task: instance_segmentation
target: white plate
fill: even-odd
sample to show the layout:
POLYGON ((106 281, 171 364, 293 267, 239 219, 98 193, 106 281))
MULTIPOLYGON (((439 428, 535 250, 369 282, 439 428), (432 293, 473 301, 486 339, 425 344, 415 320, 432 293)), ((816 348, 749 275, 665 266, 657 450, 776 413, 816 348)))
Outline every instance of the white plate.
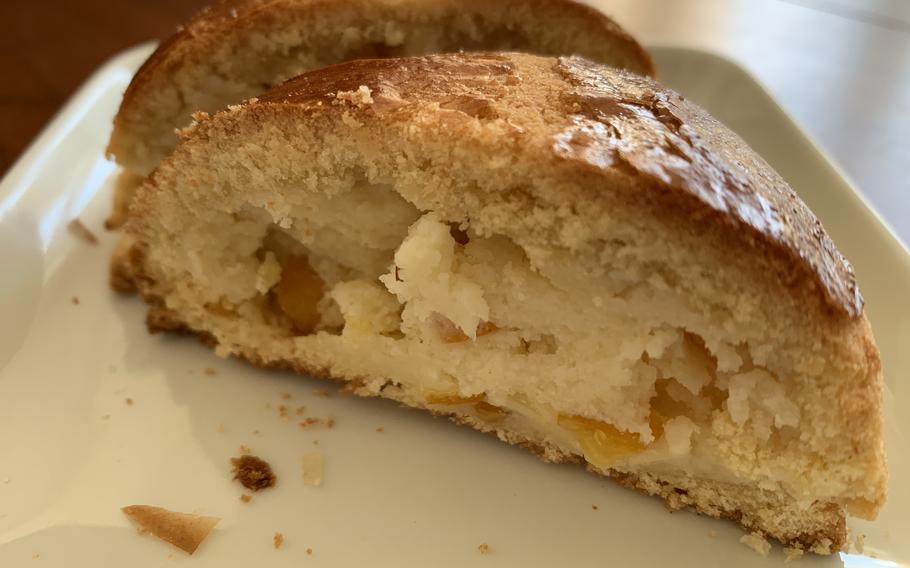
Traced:
MULTIPOLYGON (((148 336, 143 325, 144 307, 136 298, 119 296, 107 288, 107 264, 116 237, 100 229, 109 207, 115 168, 102 153, 121 92, 152 47, 143 45, 116 58, 97 71, 0 184, 0 544, 0 566, 245 566, 266 563, 282 566, 592 566, 597 565, 752 566, 781 563, 779 548, 766 560, 737 542, 742 532, 732 524, 683 513, 668 515, 659 500, 643 497, 575 467, 546 465, 526 452, 464 428, 380 401, 313 393, 327 384, 283 373, 258 371, 241 362, 220 360, 193 339, 148 336), (223 520, 193 558, 154 538, 138 536, 119 509, 127 504, 147 504, 220 516, 223 520), (274 464, 279 485, 241 504, 239 484, 231 481, 229 461, 242 443, 274 464), (334 429, 304 429, 277 416, 280 403, 338 420, 334 429), (327 460, 323 487, 302 485, 302 454, 320 450, 327 460), (71 236, 65 225, 77 216, 100 236, 100 244, 93 247, 71 236), (282 550, 274 550, 271 538, 277 530, 286 536, 282 550), (487 556, 477 551, 480 543, 490 544, 487 556)), ((835 168, 749 75, 724 58, 688 49, 655 48, 664 81, 706 107, 743 136, 781 172, 816 211, 841 249, 855 264, 882 353, 889 386, 887 428, 892 477, 889 502, 876 523, 854 523, 854 530, 867 534, 865 554, 803 559, 811 565, 890 566, 910 564, 910 496, 908 492, 908 413, 896 415, 894 406, 910 404, 907 382, 910 309, 904 295, 910 287, 910 257, 835 168)))

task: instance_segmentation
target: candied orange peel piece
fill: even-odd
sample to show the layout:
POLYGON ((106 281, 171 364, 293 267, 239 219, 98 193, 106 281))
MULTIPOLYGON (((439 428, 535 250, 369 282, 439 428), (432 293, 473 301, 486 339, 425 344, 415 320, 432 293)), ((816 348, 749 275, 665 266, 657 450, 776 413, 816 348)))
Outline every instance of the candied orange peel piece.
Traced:
MULTIPOLYGON (((468 341, 470 338, 457 326, 451 320, 440 314, 434 313, 433 320, 441 339, 445 343, 460 343, 468 341)), ((482 321, 477 325, 476 332, 476 337, 481 337, 495 332, 500 329, 495 323, 487 321, 482 321)))
POLYGON ((320 320, 318 305, 324 294, 324 284, 322 280, 310 264, 306 256, 290 256, 283 262, 281 277, 275 288, 277 302, 282 311, 290 318, 298 332, 304 334, 313 333, 320 320))
MULTIPOLYGON (((558 424, 574 433, 582 447, 586 460, 592 464, 601 467, 609 467, 627 458, 642 452, 649 446, 643 442, 639 434, 620 430, 610 423, 581 416, 560 414, 557 419, 558 424)), ((667 418, 652 409, 649 419, 649 423, 655 440, 662 435, 667 418)))
POLYGON ((427 404, 433 404, 453 406, 464 405, 472 405, 480 418, 489 422, 495 422, 502 419, 510 413, 506 410, 486 401, 486 394, 482 393, 468 397, 462 396, 456 393, 430 391, 423 395, 427 404))

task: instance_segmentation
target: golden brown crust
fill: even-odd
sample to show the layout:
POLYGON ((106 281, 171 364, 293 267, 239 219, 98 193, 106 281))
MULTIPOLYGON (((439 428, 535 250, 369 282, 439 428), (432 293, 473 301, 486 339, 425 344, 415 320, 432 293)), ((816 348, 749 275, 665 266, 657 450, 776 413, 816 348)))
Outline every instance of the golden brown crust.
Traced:
MULTIPOLYGON (((560 22, 561 27, 579 31, 566 37, 569 44, 585 34, 597 40, 573 45, 573 51, 598 60, 610 54, 610 62, 643 74, 654 74, 653 62, 645 50, 613 20, 595 9, 571 0, 499 0, 493 3, 483 0, 271 0, 223 0, 204 9, 165 41, 139 69, 127 89, 114 122, 114 129, 108 151, 121 160, 130 150, 123 147, 128 137, 141 135, 137 129, 150 128, 148 121, 159 118, 153 110, 167 99, 172 105, 185 98, 181 73, 202 73, 217 78, 243 79, 232 75, 230 64, 220 60, 216 53, 229 44, 233 51, 247 49, 256 37, 280 36, 295 26, 314 25, 315 19, 335 15, 339 20, 333 37, 338 38, 352 26, 374 24, 379 21, 397 22, 406 27, 416 23, 436 22, 438 26, 446 27, 446 18, 453 17, 502 20, 509 33, 465 40, 470 42, 452 49, 505 49, 537 51, 536 40, 524 36, 521 20, 511 21, 523 17, 533 20, 524 23, 546 26, 546 22, 560 22), (348 22, 352 15, 371 14, 364 23, 348 22)), ((358 57, 381 57, 395 49, 370 48, 358 57)), ((319 46, 305 46, 314 52, 331 51, 333 45, 319 46)), ((183 124, 166 124, 169 129, 183 124)), ((338 61, 336 56, 322 63, 338 61)), ((348 55, 358 58, 357 52, 348 55)), ((169 118, 183 119, 182 115, 169 118)))
MULTIPOLYGON (((640 475, 611 470, 608 475, 622 485, 648 496, 656 496, 662 498, 670 511, 685 509, 691 509, 705 516, 730 520, 738 524, 748 531, 757 533, 776 539, 784 546, 826 554, 834 553, 843 547, 847 539, 845 515, 842 508, 834 503, 814 505, 805 515, 814 517, 819 520, 817 529, 811 532, 799 531, 782 531, 772 535, 749 514, 739 509, 720 506, 715 502, 690 494, 690 490, 679 485, 655 478, 645 478, 640 475)), ((589 471, 600 473, 589 466, 589 471)))
POLYGON ((553 62, 525 55, 487 53, 343 63, 297 77, 260 96, 255 104, 295 104, 311 112, 332 108, 337 93, 353 91, 364 85, 371 89, 374 104, 358 109, 361 114, 382 115, 385 120, 398 120, 434 105, 484 120, 501 119, 519 128, 523 137, 544 149, 548 162, 563 162, 575 170, 596 176, 624 176, 638 181, 642 190, 622 196, 629 200, 655 202, 656 208, 678 217, 687 216, 690 224, 709 224, 735 241, 762 245, 786 286, 818 292, 832 313, 860 318, 864 304, 852 268, 825 232, 819 220, 778 174, 740 139, 705 112, 676 93, 647 78, 572 57, 553 62), (561 94, 544 108, 531 111, 546 117, 544 121, 501 103, 506 93, 532 88, 551 89, 561 94))
POLYGON ((794 269, 816 278, 830 306, 855 318, 862 313, 863 305, 852 267, 839 252, 816 217, 782 178, 740 139, 699 108, 685 101, 682 96, 645 78, 620 73, 604 74, 602 67, 578 58, 560 58, 559 70, 575 89, 565 105, 578 109, 572 124, 561 134, 555 150, 568 158, 592 168, 630 167, 638 174, 652 178, 668 189, 690 195, 715 213, 714 222, 729 223, 773 244, 791 262, 794 269), (639 93, 630 98, 629 91, 639 93))

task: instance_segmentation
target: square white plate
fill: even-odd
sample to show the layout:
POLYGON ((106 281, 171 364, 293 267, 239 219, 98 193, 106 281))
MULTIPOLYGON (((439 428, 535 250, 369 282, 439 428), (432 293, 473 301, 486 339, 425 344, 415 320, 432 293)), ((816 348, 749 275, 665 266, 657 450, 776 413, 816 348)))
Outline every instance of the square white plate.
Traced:
MULTIPOLYGON (((689 513, 667 514, 660 501, 638 495, 575 467, 546 465, 523 450, 391 403, 313 392, 333 386, 285 373, 259 371, 235 360, 220 360, 195 340, 147 335, 141 301, 112 293, 107 286, 107 265, 116 236, 102 230, 117 169, 103 155, 112 117, 130 77, 153 47, 144 45, 120 55, 99 70, 48 127, 0 184, 0 549, 0 566, 242 566, 266 564, 281 566, 648 566, 780 565, 780 547, 766 560, 737 542, 742 532, 731 523, 706 519, 689 513), (220 516, 221 523, 192 558, 152 537, 139 537, 119 509, 128 504, 147 504, 220 516), (241 504, 241 487, 231 480, 229 460, 243 443, 273 464, 279 484, 241 504), (326 457, 325 479, 322 487, 306 487, 302 480, 302 455, 316 450, 326 457), (334 417, 336 427, 300 429, 294 410, 303 404, 307 416, 334 417), (65 227, 77 217, 100 236, 96 247, 75 238, 65 227), (276 551, 271 541, 276 530, 284 534, 285 546, 276 551), (281 404, 289 406, 290 420, 278 415, 281 404), (489 554, 480 555, 479 544, 489 543, 489 554)), ((810 565, 889 566, 910 565, 910 482, 907 452, 910 417, 893 409, 910 404, 910 390, 903 380, 910 369, 910 257, 853 188, 753 78, 729 60, 699 51, 665 47, 653 49, 664 81, 702 105, 746 138, 794 187, 819 216, 843 252, 854 262, 883 357, 887 382, 887 440, 892 478, 889 500, 877 523, 853 523, 854 533, 866 533, 865 553, 801 560, 810 565)))

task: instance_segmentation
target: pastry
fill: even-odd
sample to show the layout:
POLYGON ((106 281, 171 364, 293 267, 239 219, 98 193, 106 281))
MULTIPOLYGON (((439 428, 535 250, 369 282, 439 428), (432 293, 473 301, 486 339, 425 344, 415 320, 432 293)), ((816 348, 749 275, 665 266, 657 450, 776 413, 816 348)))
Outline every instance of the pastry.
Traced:
POLYGON ((887 477, 881 431, 881 364, 853 272, 815 217, 780 176, 743 141, 700 108, 650 79, 575 57, 557 58, 505 53, 475 53, 350 62, 304 74, 244 104, 206 116, 181 132, 181 142, 137 192, 126 229, 134 243, 126 255, 142 297, 149 305, 149 329, 198 334, 222 355, 342 381, 357 395, 385 397, 440 414, 534 450, 547 461, 585 463, 591 470, 679 507, 734 520, 751 532, 826 555, 845 543, 845 514, 873 519, 884 502, 887 477))

